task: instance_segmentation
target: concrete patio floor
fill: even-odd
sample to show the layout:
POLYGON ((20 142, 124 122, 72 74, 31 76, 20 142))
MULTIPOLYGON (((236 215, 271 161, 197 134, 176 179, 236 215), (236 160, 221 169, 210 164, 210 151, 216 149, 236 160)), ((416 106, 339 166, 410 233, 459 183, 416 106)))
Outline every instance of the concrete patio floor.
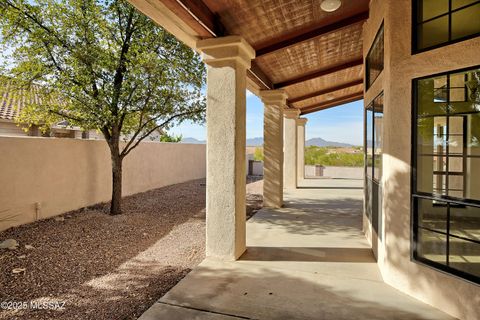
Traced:
POLYGON ((369 245, 361 230, 362 190, 363 181, 330 181, 327 188, 315 189, 311 180, 307 188, 286 192, 286 203, 283 209, 263 209, 247 222, 247 252, 237 262, 222 262, 206 259, 146 312, 139 320, 178 319, 355 319, 454 319, 449 316, 396 290, 383 282, 369 245))

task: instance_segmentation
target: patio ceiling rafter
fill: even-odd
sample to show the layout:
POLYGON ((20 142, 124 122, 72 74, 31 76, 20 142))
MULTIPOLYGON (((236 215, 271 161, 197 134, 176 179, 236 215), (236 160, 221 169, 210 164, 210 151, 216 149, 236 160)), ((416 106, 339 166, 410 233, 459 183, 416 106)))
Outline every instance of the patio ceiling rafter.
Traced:
POLYGON ((358 66, 363 64, 363 58, 359 58, 354 60, 341 64, 325 69, 323 69, 307 74, 303 75, 284 81, 274 84, 274 89, 279 89, 299 83, 303 82, 320 77, 340 71, 346 69, 358 66))
POLYGON ((294 98, 289 99, 287 100, 289 104, 291 104, 305 100, 316 97, 322 95, 334 92, 340 90, 352 87, 358 85, 363 84, 363 79, 358 79, 349 82, 334 86, 324 89, 320 90, 301 96, 294 98))
POLYGON ((338 106, 343 104, 352 102, 357 101, 363 99, 363 91, 359 92, 358 92, 348 95, 331 100, 320 103, 306 107, 300 109, 302 115, 311 113, 315 112, 338 106))
POLYGON ((162 0, 163 3, 175 14, 185 21, 190 22, 189 25, 202 37, 209 37, 213 36, 216 37, 223 36, 225 31, 217 16, 205 5, 203 1, 189 0, 162 0))
POLYGON ((267 75, 262 71, 254 59, 251 63, 251 67, 250 68, 247 72, 248 72, 264 85, 265 89, 271 89, 275 88, 273 83, 267 75))
POLYGON ((279 50, 285 49, 289 47, 305 41, 311 40, 326 34, 337 31, 346 27, 356 24, 361 23, 367 20, 369 14, 367 10, 358 14, 327 25, 321 25, 311 30, 299 35, 288 35, 284 37, 279 41, 273 44, 260 48, 256 50, 256 57, 263 56, 279 50))

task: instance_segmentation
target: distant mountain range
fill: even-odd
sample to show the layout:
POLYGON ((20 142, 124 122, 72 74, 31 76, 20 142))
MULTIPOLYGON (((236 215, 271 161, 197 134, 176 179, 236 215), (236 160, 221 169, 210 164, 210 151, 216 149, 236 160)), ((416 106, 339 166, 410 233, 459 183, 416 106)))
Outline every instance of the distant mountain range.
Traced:
POLYGON ((263 137, 254 137, 256 138, 251 138, 246 140, 246 145, 249 146, 263 146, 264 141, 263 137))
POLYGON ((190 137, 186 137, 188 138, 183 138, 181 141, 181 143, 199 144, 204 144, 207 142, 204 140, 198 140, 194 138, 190 137))
MULTIPOLYGON (((313 146, 324 147, 328 146, 333 147, 352 147, 353 145, 345 143, 330 141, 325 140, 321 138, 313 138, 306 141, 306 146, 313 146)), ((246 140, 246 146, 262 146, 264 142, 263 137, 257 137, 251 138, 246 140)), ((207 142, 204 140, 198 140, 194 138, 189 137, 185 138, 180 142, 184 143, 199 144, 204 144, 207 142)))
POLYGON ((328 141, 321 138, 312 138, 307 140, 306 139, 305 145, 308 146, 328 147, 351 147, 354 145, 345 143, 330 141, 328 141))

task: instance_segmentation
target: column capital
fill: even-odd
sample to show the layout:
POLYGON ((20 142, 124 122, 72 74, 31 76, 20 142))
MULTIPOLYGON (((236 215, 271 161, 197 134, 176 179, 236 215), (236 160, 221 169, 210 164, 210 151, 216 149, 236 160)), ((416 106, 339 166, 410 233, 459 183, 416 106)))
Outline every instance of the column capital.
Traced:
POLYGON ((280 107, 283 108, 286 106, 287 95, 284 89, 275 89, 273 90, 260 90, 259 95, 263 103, 267 105, 275 105, 280 107))
POLYGON ((296 123, 298 126, 303 125, 303 126, 307 123, 308 119, 306 118, 298 118, 297 120, 296 118, 296 123))
POLYGON ((226 37, 204 39, 196 41, 196 47, 202 54, 202 59, 207 65, 220 67, 232 62, 237 62, 239 63, 248 69, 251 65, 251 60, 255 58, 255 51, 243 37, 237 36, 224 36, 226 37))
POLYGON ((295 108, 285 108, 283 111, 284 117, 288 119, 297 119, 300 114, 300 110, 295 108))

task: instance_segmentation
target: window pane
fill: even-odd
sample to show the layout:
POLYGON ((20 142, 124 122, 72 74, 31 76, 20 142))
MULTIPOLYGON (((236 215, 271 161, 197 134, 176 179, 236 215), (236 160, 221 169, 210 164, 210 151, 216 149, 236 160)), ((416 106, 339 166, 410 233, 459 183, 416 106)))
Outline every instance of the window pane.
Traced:
POLYGON ((470 199, 476 200, 480 200, 480 158, 470 158, 470 157, 466 159, 466 191, 465 198, 470 199))
POLYGON ((458 39, 464 37, 475 34, 480 32, 480 4, 477 4, 466 8, 452 13, 452 40, 458 39))
POLYGON ((436 201, 425 199, 418 198, 417 201, 418 219, 419 219, 418 223, 420 227, 431 229, 446 233, 447 229, 447 202, 436 201))
POLYGON ((449 266, 456 269, 476 276, 480 276, 480 244, 453 237, 449 237, 449 242, 450 251, 449 258, 449 266))
POLYGON ((373 162, 373 112, 371 109, 367 109, 365 114, 366 120, 366 158, 367 176, 372 178, 373 162))
POLYGON ((424 192, 432 194, 445 195, 446 193, 446 177, 445 173, 439 170, 434 170, 434 164, 437 164, 432 162, 433 159, 438 160, 433 157, 429 156, 422 157, 417 166, 418 170, 417 179, 417 190, 420 192, 424 192))
POLYGON ((449 126, 448 130, 450 135, 463 135, 463 130, 464 132, 463 125, 464 120, 463 116, 452 116, 450 117, 449 118, 449 122, 448 126, 449 126))
MULTIPOLYGON (((456 269, 479 276, 480 274, 480 244, 450 236, 450 266, 456 269)), ((476 241, 480 241, 480 208, 469 206, 452 206, 450 210, 450 234, 454 236, 458 236, 476 241)))
POLYGON ((418 119, 417 132, 417 150, 418 154, 417 159, 417 191, 442 195, 446 194, 446 162, 447 157, 446 138, 446 129, 447 117, 429 117, 418 119))
POLYGON ((419 228, 418 233, 417 254, 419 256, 432 261, 443 264, 446 264, 446 235, 433 232, 419 228))
POLYGON ((382 25, 375 38, 371 48, 367 55, 366 62, 367 87, 367 89, 370 87, 382 71, 384 68, 384 29, 382 25))
POLYGON ((375 98, 373 103, 374 107, 374 151, 373 149, 374 155, 374 179, 380 182, 382 175, 382 160, 383 138, 383 95, 381 95, 375 98))
POLYGON ((472 71, 459 73, 460 74, 452 75, 450 77, 450 81, 455 83, 456 86, 461 86, 462 81, 464 86, 463 90, 459 89, 451 89, 456 91, 450 92, 455 94, 456 101, 452 101, 450 105, 449 112, 453 114, 466 113, 475 113, 480 111, 480 70, 477 69, 472 71))
POLYGON ((449 173, 455 172, 460 173, 464 172, 463 171, 463 157, 449 157, 449 173))
POLYGON ((448 26, 449 20, 448 15, 423 23, 417 27, 418 33, 418 48, 425 48, 433 46, 439 44, 443 43, 448 42, 448 26))
POLYGON ((461 7, 471 4, 479 0, 452 0, 452 10, 454 10, 461 7))
POLYGON ((480 208, 471 206, 451 206, 450 211, 450 234, 474 240, 480 241, 480 208))
POLYGON ((455 74, 450 76, 450 101, 464 102, 467 98, 466 96, 467 92, 465 73, 461 73, 459 74, 455 74))
POLYGON ((472 101, 462 102, 456 102, 454 101, 450 103, 449 110, 450 114, 454 115, 455 114, 459 114, 477 112, 477 110, 480 106, 480 105, 470 102, 472 101))
POLYGON ((418 151, 423 154, 446 154, 446 117, 429 117, 427 118, 422 118, 418 119, 417 123, 418 131, 417 142, 419 147, 418 151))
POLYGON ((460 154, 460 156, 463 152, 463 136, 457 135, 450 135, 448 144, 449 146, 449 154, 460 154))
POLYGON ((455 175, 449 175, 448 180, 449 184, 448 187, 448 195, 452 197, 460 198, 464 198, 464 180, 463 176, 455 175))
POLYGON ((424 79, 417 82, 417 99, 418 107, 417 111, 419 116, 438 115, 445 115, 447 111, 447 77, 442 75, 441 77, 424 79))
POLYGON ((467 155, 472 156, 480 156, 480 113, 476 113, 474 114, 470 114, 466 116, 466 149, 467 155))
POLYGON ((449 8, 448 0, 421 0, 420 3, 418 11, 419 12, 418 16, 419 22, 421 22, 434 17, 445 13, 448 12, 449 8))

